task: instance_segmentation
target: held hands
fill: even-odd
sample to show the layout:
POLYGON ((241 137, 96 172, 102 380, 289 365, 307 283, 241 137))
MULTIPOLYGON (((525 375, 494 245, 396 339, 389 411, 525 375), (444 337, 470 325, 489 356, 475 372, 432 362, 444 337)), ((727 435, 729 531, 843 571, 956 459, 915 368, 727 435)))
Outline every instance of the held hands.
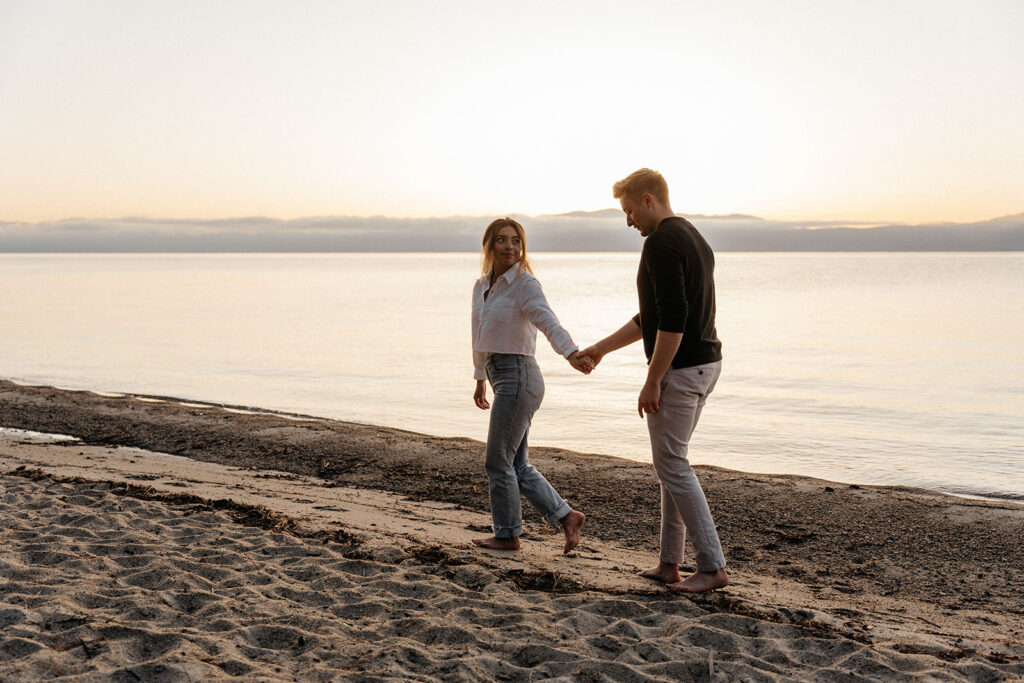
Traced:
POLYGON ((592 361, 592 369, 596 367, 600 362, 605 354, 599 350, 597 344, 595 344, 580 351, 579 352, 582 356, 587 357, 592 361))
POLYGON ((478 408, 485 410, 489 409, 490 405, 486 397, 486 388, 484 380, 476 380, 476 388, 473 396, 474 402, 478 408))
POLYGON ((567 359, 573 368, 584 374, 589 374, 597 364, 589 357, 578 350, 572 353, 567 359))

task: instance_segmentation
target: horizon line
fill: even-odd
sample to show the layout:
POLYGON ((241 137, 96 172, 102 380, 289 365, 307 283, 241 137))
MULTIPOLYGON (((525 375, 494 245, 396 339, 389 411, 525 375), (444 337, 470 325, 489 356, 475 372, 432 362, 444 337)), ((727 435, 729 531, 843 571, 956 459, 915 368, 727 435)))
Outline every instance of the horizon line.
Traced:
MULTIPOLYGON (((193 216, 176 218, 150 214, 130 214, 112 217, 108 216, 68 216, 63 218, 33 221, 0 219, 0 225, 29 225, 52 224, 76 221, 122 221, 200 223, 209 222, 256 220, 283 222, 303 220, 354 219, 376 220, 381 219, 400 221, 463 219, 485 219, 499 214, 480 214, 456 213, 445 215, 399 216, 383 214, 360 215, 356 214, 336 214, 298 215, 287 218, 269 215, 252 214, 202 218, 193 216)), ((871 227, 931 225, 955 225, 1024 219, 1024 212, 966 221, 938 221, 904 222, 889 220, 852 220, 841 218, 773 218, 736 212, 724 214, 709 214, 678 211, 674 215, 707 220, 750 220, 770 222, 832 223, 828 228, 849 227, 867 228, 871 227)), ((595 210, 573 210, 554 213, 531 214, 522 212, 505 212, 505 216, 519 216, 531 218, 582 218, 601 215, 622 214, 621 209, 609 207, 595 210)))

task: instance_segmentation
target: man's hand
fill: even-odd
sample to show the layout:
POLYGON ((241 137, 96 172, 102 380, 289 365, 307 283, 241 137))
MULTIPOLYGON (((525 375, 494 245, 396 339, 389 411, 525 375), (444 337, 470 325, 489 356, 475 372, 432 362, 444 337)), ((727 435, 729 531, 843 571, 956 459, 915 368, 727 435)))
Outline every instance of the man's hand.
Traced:
POLYGON ((640 326, 631 319, 618 330, 596 343, 580 351, 581 355, 589 357, 592 362, 592 368, 596 368, 606 354, 622 348, 640 340, 642 336, 640 326))
POLYGON ((651 414, 657 413, 660 407, 661 382, 664 377, 671 367, 672 360, 680 345, 682 338, 682 333, 675 333, 658 330, 654 348, 649 364, 647 377, 638 399, 638 409, 642 419, 644 412, 651 414))
POLYGON ((477 380, 473 398, 477 407, 483 410, 489 409, 490 405, 486 397, 486 389, 484 380, 477 380))
POLYGON ((593 369, 595 364, 590 357, 577 350, 572 353, 567 359, 573 368, 584 374, 589 374, 593 369))
POLYGON ((641 418, 643 418, 645 412, 649 414, 657 413, 659 409, 661 389, 660 388, 660 383, 648 381, 646 381, 640 393, 638 401, 638 411, 641 418))
POLYGON ((578 352, 583 356, 589 358, 591 362, 591 369, 596 368, 603 357, 604 353, 599 352, 596 344, 578 352))

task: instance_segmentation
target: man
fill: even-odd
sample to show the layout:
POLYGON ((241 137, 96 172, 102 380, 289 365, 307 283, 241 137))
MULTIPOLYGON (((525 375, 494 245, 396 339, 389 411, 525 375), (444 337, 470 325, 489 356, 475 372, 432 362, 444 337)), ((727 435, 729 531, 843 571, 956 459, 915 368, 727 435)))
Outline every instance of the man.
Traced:
POLYGON ((714 253, 693 225, 671 211, 667 183, 659 172, 642 168, 613 186, 613 196, 619 200, 628 224, 645 236, 637 279, 640 312, 622 328, 580 353, 598 364, 604 355, 642 339, 648 362, 648 374, 638 399, 638 411, 642 419, 646 413, 654 463, 661 485, 661 547, 658 567, 641 572, 642 576, 664 582, 672 592, 703 592, 728 585, 724 554, 704 493, 687 459, 688 443, 708 395, 713 389, 721 371, 721 345, 715 330, 714 253), (683 581, 679 571, 687 529, 695 548, 697 571, 683 581))

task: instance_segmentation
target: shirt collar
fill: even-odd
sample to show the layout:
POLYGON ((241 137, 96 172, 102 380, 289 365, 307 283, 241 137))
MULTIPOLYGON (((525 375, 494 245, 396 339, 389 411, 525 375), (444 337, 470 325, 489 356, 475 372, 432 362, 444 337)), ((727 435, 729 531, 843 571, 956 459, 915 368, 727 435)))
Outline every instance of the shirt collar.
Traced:
MULTIPOLYGON (((522 262, 518 262, 502 274, 499 279, 504 279, 509 286, 520 276, 523 271, 522 262)), ((491 287, 490 280, 490 273, 483 275, 482 278, 485 292, 491 287)))
POLYGON ((512 284, 520 275, 523 271, 521 261, 515 264, 507 270, 502 276, 508 284, 512 284))

